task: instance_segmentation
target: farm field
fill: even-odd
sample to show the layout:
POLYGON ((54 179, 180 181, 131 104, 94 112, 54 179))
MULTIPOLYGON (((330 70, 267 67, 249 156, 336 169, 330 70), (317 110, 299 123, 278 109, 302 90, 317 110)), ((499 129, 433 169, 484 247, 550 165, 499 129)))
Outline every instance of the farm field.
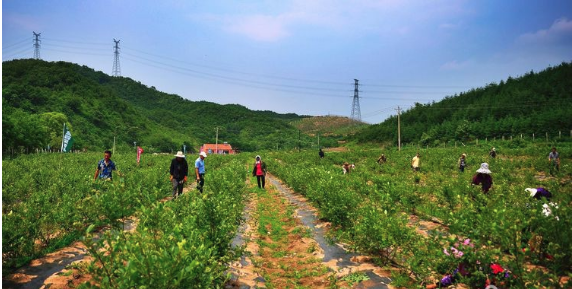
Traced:
MULTIPOLYGON (((488 154, 491 144, 471 147, 420 149, 422 169, 418 172, 411 171, 410 162, 418 149, 408 148, 401 151, 360 148, 354 148, 347 151, 326 153, 324 160, 319 158, 317 152, 293 153, 270 153, 266 159, 273 173, 296 191, 306 196, 320 210, 320 217, 333 224, 332 234, 340 240, 351 244, 354 249, 377 258, 379 263, 396 266, 403 270, 393 278, 392 286, 415 287, 433 284, 446 274, 452 274, 458 268, 465 276, 457 275, 459 281, 473 288, 484 288, 487 282, 503 287, 557 288, 566 282, 571 269, 572 229, 570 222, 570 209, 572 190, 570 157, 562 157, 562 168, 556 176, 550 176, 547 156, 551 146, 540 144, 525 146, 520 142, 497 143, 498 156, 493 160, 488 154), (550 217, 543 214, 543 201, 536 201, 524 192, 527 187, 545 187, 553 193, 558 208, 553 208, 550 217), (471 185, 472 177, 482 162, 489 162, 494 182, 492 190, 485 196, 480 188, 471 185), (464 174, 457 169, 457 159, 466 152, 468 165, 464 174), (424 220, 434 224, 430 229, 410 225, 415 220, 424 220), (349 175, 343 175, 341 165, 345 162, 356 165, 349 175), (382 152, 387 156, 387 163, 380 165, 375 162, 382 152)), ((570 156, 571 147, 567 144, 559 147, 560 156, 570 156)))
MULTIPOLYGON (((456 281, 472 288, 484 288, 488 281, 500 288, 565 288, 572 264, 572 227, 570 223, 570 208, 572 189, 571 144, 563 143, 558 146, 562 162, 561 170, 554 176, 549 175, 547 156, 551 146, 544 144, 512 146, 508 142, 497 144, 498 157, 492 160, 488 155, 489 145, 455 148, 437 148, 421 149, 421 171, 412 172, 409 162, 418 149, 408 148, 401 151, 353 147, 335 152, 326 151, 326 158, 320 159, 316 151, 261 153, 271 174, 310 202, 322 222, 330 224, 327 237, 371 258, 377 266, 392 268, 391 285, 396 288, 424 288, 460 268, 456 281), (486 195, 469 183, 480 162, 489 162, 494 182, 491 191, 486 195), (543 214, 543 202, 530 198, 524 188, 541 186, 549 189, 554 195, 552 201, 558 205, 548 217, 543 214), (460 153, 466 153, 468 166, 464 173, 459 172, 456 166, 460 153), (350 174, 343 175, 341 166, 345 161, 356 165, 350 174), (388 157, 388 162, 381 165, 375 162, 382 152, 388 157)), ((114 155, 113 159, 123 176, 114 175, 114 182, 92 182, 95 165, 101 154, 48 154, 26 155, 3 162, 3 277, 36 258, 79 239, 84 241, 93 260, 90 264, 74 265, 91 279, 82 287, 122 288, 148 286, 156 288, 199 286, 206 288, 229 286, 228 265, 246 254, 249 249, 230 245, 244 219, 243 212, 251 212, 257 238, 258 252, 252 259, 268 288, 310 288, 317 286, 327 288, 348 288, 357 284, 334 274, 315 257, 320 247, 311 241, 311 232, 295 220, 296 210, 268 184, 267 190, 253 189, 249 177, 253 155, 211 156, 207 159, 207 184, 204 195, 197 195, 193 188, 176 201, 163 201, 171 195, 167 171, 172 155, 145 155, 138 167, 132 155, 114 155), (296 260, 305 273, 287 269, 296 267, 282 261, 293 256, 288 245, 299 239, 307 241, 296 260), (122 231, 127 216, 138 221, 133 231, 122 231)))

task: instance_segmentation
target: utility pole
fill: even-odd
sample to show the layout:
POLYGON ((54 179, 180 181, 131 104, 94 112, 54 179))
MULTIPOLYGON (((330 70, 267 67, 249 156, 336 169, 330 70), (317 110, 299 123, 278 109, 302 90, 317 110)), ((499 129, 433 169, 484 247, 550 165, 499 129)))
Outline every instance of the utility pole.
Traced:
POLYGON ((397 114, 398 124, 398 149, 400 152, 401 148, 401 144, 400 129, 400 108, 399 105, 397 109, 398 115, 397 114))
POLYGON ((119 58, 119 44, 120 40, 114 40, 116 39, 112 40, 115 42, 114 49, 114 59, 112 75, 116 77, 121 76, 121 72, 119 58))
POLYGON ((42 42, 39 40, 41 33, 37 33, 33 31, 34 39, 34 59, 41 59, 40 56, 40 44, 38 43, 42 42))
POLYGON ((216 127, 216 134, 215 149, 215 154, 218 154, 218 133, 219 127, 216 127))
POLYGON ((361 121, 361 114, 359 100, 358 79, 354 79, 354 94, 352 106, 351 119, 359 121, 361 121))
POLYGON ((299 153, 301 148, 300 137, 300 130, 298 130, 298 151, 299 153))

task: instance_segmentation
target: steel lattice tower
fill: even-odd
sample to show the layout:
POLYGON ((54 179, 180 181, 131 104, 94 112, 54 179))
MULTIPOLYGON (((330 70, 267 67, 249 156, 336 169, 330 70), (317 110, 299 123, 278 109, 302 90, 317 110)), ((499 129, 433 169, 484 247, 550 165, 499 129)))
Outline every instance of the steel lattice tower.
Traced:
POLYGON ((42 42, 39 40, 41 33, 35 33, 33 30, 34 40, 34 59, 41 59, 40 54, 40 44, 38 43, 42 42))
POLYGON ((120 40, 116 40, 114 39, 115 44, 114 49, 114 60, 113 67, 112 76, 121 76, 121 71, 119 59, 119 44, 120 40))
POLYGON ((358 79, 354 79, 355 83, 354 95, 353 100, 352 106, 351 119, 361 121, 361 114, 359 100, 358 79))

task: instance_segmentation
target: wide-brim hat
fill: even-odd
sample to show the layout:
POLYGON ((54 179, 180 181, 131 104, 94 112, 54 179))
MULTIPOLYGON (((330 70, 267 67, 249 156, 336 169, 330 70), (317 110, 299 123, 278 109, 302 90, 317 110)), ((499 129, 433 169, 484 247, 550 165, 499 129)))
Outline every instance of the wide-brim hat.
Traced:
POLYGON ((489 167, 487 163, 482 163, 479 169, 476 172, 478 173, 489 174, 493 173, 489 170, 489 167))
POLYGON ((176 155, 173 156, 178 157, 185 158, 185 156, 182 151, 178 151, 176 155))
POLYGON ((261 161, 261 159, 260 155, 258 155, 254 158, 256 159, 260 159, 261 161))
POLYGON ((530 194, 530 197, 534 197, 537 192, 537 189, 535 188, 527 188, 524 190, 530 194))
POLYGON ((200 156, 202 156, 206 158, 207 156, 206 152, 202 151, 204 152, 200 152, 200 156))

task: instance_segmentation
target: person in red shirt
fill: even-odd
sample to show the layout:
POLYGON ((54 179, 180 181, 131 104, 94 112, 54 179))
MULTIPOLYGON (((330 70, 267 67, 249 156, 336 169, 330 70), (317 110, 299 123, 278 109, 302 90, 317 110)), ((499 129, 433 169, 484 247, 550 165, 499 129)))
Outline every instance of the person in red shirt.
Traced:
POLYGON ((265 176, 267 171, 266 166, 266 164, 262 161, 260 156, 258 154, 256 157, 256 161, 253 168, 252 175, 257 177, 257 181, 259 189, 260 188, 265 188, 265 176))

